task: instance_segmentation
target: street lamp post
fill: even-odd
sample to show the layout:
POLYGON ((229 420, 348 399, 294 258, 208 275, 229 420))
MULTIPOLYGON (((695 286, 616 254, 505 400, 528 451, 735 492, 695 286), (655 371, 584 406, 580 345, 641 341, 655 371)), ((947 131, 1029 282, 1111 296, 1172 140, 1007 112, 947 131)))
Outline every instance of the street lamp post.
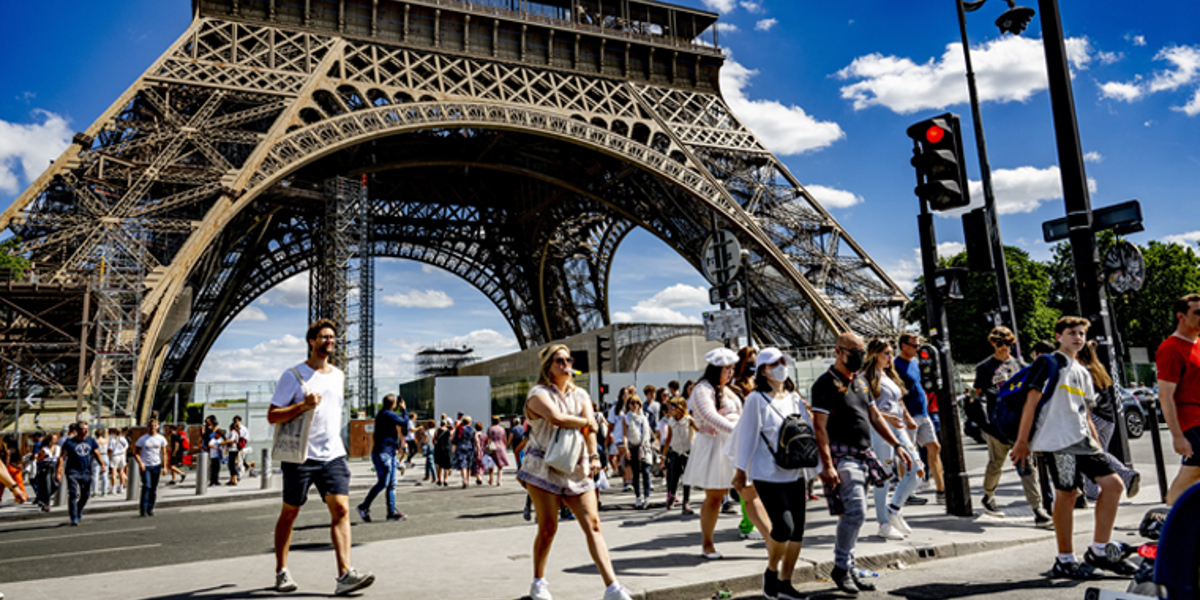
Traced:
MULTIPOLYGON (((964 55, 970 103, 984 195, 985 215, 991 251, 994 258, 998 304, 1002 323, 1018 338, 1014 348, 1019 359, 1020 355, 1019 335, 1003 246, 1000 233, 991 177, 990 166, 986 145, 974 73, 972 66, 966 27, 965 12, 974 11, 981 7, 987 0, 968 2, 957 0, 957 10, 964 55)), ((1008 0, 1010 9, 996 21, 1002 33, 1009 31, 1018 36, 1033 15, 1031 9, 1015 7, 1012 0, 1008 0)))

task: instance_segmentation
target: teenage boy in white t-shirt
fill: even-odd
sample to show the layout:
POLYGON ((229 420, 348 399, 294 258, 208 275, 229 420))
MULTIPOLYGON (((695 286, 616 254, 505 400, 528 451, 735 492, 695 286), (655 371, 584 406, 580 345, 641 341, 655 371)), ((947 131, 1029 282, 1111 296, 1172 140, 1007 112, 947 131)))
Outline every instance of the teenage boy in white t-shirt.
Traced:
POLYGON ((1077 354, 1087 341, 1088 321, 1080 317, 1064 316, 1055 324, 1055 336, 1059 343, 1059 350, 1053 354, 1040 356, 1031 368, 1036 370, 1027 396, 1017 440, 1010 455, 1015 465, 1023 462, 1035 451, 1046 466, 1056 491, 1053 514, 1054 527, 1059 553, 1051 572, 1051 578, 1090 579, 1095 577, 1094 568, 1100 568, 1125 576, 1132 576, 1137 568, 1128 561, 1124 545, 1110 543, 1119 502, 1125 486, 1108 462, 1089 414, 1097 399, 1090 371, 1077 361, 1077 354), (1084 476, 1092 479, 1101 490, 1095 504, 1095 520, 1093 542, 1085 553, 1085 566, 1078 562, 1073 549, 1073 510, 1078 489, 1084 476), (1058 375, 1053 389, 1047 389, 1050 359, 1057 361, 1058 375), (1045 393, 1053 394, 1036 416, 1037 428, 1031 436, 1038 404, 1045 393))
POLYGON ((312 485, 316 485, 331 515, 331 535, 336 557, 338 575, 335 594, 342 595, 371 586, 375 578, 371 572, 360 573, 350 565, 351 527, 349 516, 349 486, 350 474, 341 437, 341 422, 344 405, 344 373, 329 363, 329 358, 334 351, 337 335, 336 325, 326 318, 311 324, 305 338, 310 346, 309 359, 283 373, 276 387, 268 414, 268 422, 273 425, 298 418, 308 411, 314 412, 309 431, 307 453, 308 459, 303 463, 282 462, 283 486, 283 507, 275 528, 276 592, 293 592, 298 587, 287 569, 287 558, 295 521, 312 485))

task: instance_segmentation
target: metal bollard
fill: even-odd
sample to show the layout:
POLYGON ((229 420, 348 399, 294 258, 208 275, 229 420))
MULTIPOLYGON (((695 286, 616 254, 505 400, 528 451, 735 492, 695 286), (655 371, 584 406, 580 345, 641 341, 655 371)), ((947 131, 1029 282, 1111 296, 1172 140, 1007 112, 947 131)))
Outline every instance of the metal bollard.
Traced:
POLYGON ((126 493, 126 500, 131 501, 140 500, 141 474, 136 460, 131 459, 127 461, 128 483, 126 493))
POLYGON ((261 482, 260 489, 271 489, 272 485, 271 477, 273 468, 271 462, 269 448, 263 448, 261 452, 261 460, 259 464, 261 482))
POLYGON ((203 451, 197 454, 196 477, 196 487, 195 496, 205 495, 207 490, 208 466, 210 458, 207 452, 203 451))
MULTIPOLYGON (((58 485, 57 491, 52 500, 54 506, 67 506, 68 501, 68 480, 64 469, 64 474, 62 479, 58 485)), ((51 476, 52 480, 56 476, 52 474, 51 476)))

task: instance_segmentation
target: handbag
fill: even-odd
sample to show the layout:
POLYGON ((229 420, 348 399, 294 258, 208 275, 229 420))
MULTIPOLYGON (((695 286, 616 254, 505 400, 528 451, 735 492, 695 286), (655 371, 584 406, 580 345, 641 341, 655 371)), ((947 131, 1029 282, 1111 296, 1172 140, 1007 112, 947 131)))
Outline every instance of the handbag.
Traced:
MULTIPOLYGON (((289 421, 276 424, 271 455, 273 460, 280 462, 303 463, 308 460, 308 442, 311 425, 315 411, 307 410, 299 416, 289 421)), ((291 370, 299 381, 305 396, 311 393, 300 372, 294 366, 291 370)))
MULTIPOLYGON (((581 454, 584 450, 584 441, 581 432, 577 429, 556 427, 551 437, 548 448, 544 449, 544 456, 543 460, 547 467, 563 473, 572 473, 578 464, 581 454)), ((552 390, 557 394, 557 390, 552 390)))
POLYGON ((497 448, 495 443, 493 439, 489 437, 484 449, 485 455, 492 455, 496 453, 497 448))

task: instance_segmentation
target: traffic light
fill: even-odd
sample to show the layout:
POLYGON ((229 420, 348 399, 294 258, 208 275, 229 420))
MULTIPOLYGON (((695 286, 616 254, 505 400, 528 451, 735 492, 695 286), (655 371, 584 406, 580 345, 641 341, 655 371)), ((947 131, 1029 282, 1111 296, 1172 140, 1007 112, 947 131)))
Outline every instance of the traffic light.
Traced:
POLYGON ((939 390, 941 386, 941 380, 939 352, 933 345, 926 344, 921 346, 918 352, 919 366, 922 387, 928 392, 934 392, 939 390))
POLYGON ((605 362, 612 362, 611 345, 611 337, 596 335, 597 355, 597 372, 603 373, 605 362))
POLYGON ((911 164, 916 168, 923 182, 914 189, 916 195, 929 203, 930 210, 943 211, 970 205, 968 185, 963 157, 963 150, 959 117, 951 113, 946 113, 909 126, 906 134, 919 145, 919 149, 911 160, 911 164))

